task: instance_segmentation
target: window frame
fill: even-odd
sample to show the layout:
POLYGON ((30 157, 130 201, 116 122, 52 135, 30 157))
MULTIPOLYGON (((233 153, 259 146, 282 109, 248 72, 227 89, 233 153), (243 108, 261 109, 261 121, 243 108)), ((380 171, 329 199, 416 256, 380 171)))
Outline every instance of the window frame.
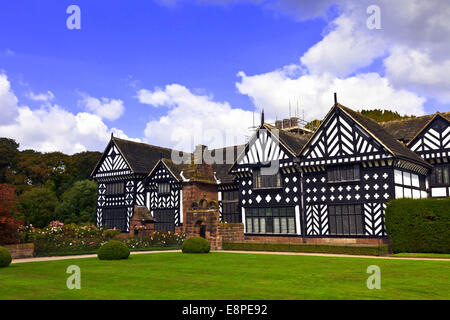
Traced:
POLYGON ((159 182, 157 186, 158 190, 158 195, 167 195, 171 193, 171 184, 168 182, 159 182), (161 187, 168 187, 163 189, 168 189, 163 191, 161 187))
POLYGON ((356 182, 361 181, 361 168, 359 163, 357 164, 345 165, 335 166, 331 166, 327 168, 327 183, 356 182), (351 179, 347 177, 351 175, 351 179))
MULTIPOLYGON (((281 175, 279 171, 275 174, 273 175, 261 175, 261 168, 256 168, 252 170, 252 178, 253 188, 256 190, 275 189, 279 189, 283 188, 282 182, 281 175), (276 184, 274 187, 273 185, 269 186, 263 185, 263 178, 265 177, 270 177, 275 180, 276 180, 276 184)), ((268 179, 266 179, 267 183, 268 179)))
POLYGON ((272 207, 250 208, 245 208, 245 233, 248 234, 281 235, 297 235, 297 227, 295 211, 295 207, 291 207, 272 207))
POLYGON ((365 222, 363 208, 363 204, 340 204, 336 205, 329 205, 327 209, 328 210, 329 236, 365 236, 365 222), (352 227, 351 222, 354 222, 353 226, 356 228, 354 234, 350 228, 352 227), (358 218, 360 224, 361 230, 359 230, 358 223, 358 218), (348 221, 347 225, 344 225, 344 221, 348 221), (347 232, 344 231, 347 227, 347 232), (340 223, 338 225, 338 218, 340 223), (333 226, 332 221, 334 224, 333 226))

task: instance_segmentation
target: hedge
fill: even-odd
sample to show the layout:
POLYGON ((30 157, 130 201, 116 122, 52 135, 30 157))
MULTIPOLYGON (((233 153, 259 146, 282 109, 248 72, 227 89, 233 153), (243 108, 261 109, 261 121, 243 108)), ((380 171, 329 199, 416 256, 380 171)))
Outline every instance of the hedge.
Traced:
POLYGON ((373 246, 361 245, 351 245, 347 246, 331 245, 300 244, 263 243, 253 243, 248 242, 244 243, 223 243, 222 246, 223 250, 233 250, 256 251, 268 251, 291 252, 316 253, 341 254, 356 255, 361 255, 380 256, 389 254, 389 250, 388 245, 373 246))
POLYGON ((450 253, 450 198, 442 199, 434 199, 430 198, 421 200, 407 199, 398 199, 390 201, 387 206, 385 218, 386 230, 391 239, 392 251, 395 253, 403 252, 408 253, 450 253))
POLYGON ((205 239, 201 237, 193 237, 184 241, 182 245, 182 252, 185 253, 209 253, 210 251, 210 243, 205 239))
POLYGON ((130 250, 124 242, 119 241, 115 240, 112 240, 102 245, 98 251, 98 258, 101 260, 117 260, 126 259, 128 258, 130 254, 130 250))
POLYGON ((2 247, 0 247, 0 268, 3 268, 8 266, 11 264, 12 258, 10 253, 6 248, 2 247))

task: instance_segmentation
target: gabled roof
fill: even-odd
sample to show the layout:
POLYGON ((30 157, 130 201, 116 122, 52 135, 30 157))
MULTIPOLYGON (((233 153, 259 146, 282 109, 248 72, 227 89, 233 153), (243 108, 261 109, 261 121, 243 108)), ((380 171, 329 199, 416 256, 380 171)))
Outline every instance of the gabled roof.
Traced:
MULTIPOLYGON (((432 167, 414 152, 410 150, 404 145, 398 141, 391 135, 379 124, 375 121, 355 111, 340 104, 335 104, 330 110, 325 118, 326 120, 336 107, 341 110, 354 121, 362 127, 370 135, 390 152, 393 156, 419 164, 428 167, 432 167)), ((314 138, 316 134, 327 121, 323 121, 314 135, 310 139, 308 142, 298 154, 300 156, 303 151, 314 138)))
POLYGON ((159 160, 161 158, 171 158, 172 149, 155 146, 117 138, 113 136, 112 140, 118 148, 122 155, 127 161, 131 167, 132 171, 135 173, 144 174, 148 174, 155 165, 159 160))
POLYGON ((237 162, 238 159, 248 151, 249 144, 254 138, 259 130, 265 129, 271 133, 272 137, 276 139, 291 155, 292 157, 296 157, 298 153, 302 150, 303 146, 307 143, 312 135, 312 133, 308 133, 301 135, 296 134, 283 130, 278 129, 274 126, 268 123, 264 123, 256 129, 256 133, 250 138, 248 143, 244 147, 242 151, 236 158, 234 163, 231 167, 230 165, 229 172, 232 168, 237 162), (277 132, 275 133, 275 129, 277 132))
POLYGON ((168 148, 164 148, 147 144, 121 139, 116 137, 112 137, 102 157, 97 164, 92 172, 91 176, 94 174, 105 158, 107 151, 113 143, 116 146, 128 165, 130 166, 131 171, 135 174, 148 174, 156 164, 161 157, 170 158, 173 150, 168 148))
POLYGON ((381 122, 380 125, 391 135, 396 139, 408 143, 416 136, 438 115, 450 121, 450 112, 443 113, 437 113, 432 115, 428 115, 417 117, 404 119, 385 122, 381 122))
POLYGON ((409 149, 404 145, 398 141, 390 134, 380 125, 375 121, 365 116, 360 113, 339 104, 338 103, 338 107, 342 109, 346 113, 354 120, 365 129, 377 140, 395 156, 402 159, 411 161, 425 166, 430 168, 430 165, 414 152, 409 149))

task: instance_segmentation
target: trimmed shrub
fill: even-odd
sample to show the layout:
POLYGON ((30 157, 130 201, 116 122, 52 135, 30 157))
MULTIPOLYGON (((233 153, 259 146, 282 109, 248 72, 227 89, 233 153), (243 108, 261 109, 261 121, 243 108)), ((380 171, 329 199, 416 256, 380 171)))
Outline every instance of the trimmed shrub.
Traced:
POLYGON ((395 253, 403 252, 408 253, 450 253, 450 198, 442 199, 434 199, 430 198, 421 200, 407 199, 398 199, 390 201, 387 206, 385 219, 387 233, 391 237, 392 251, 395 253))
POLYGON ((350 245, 346 246, 330 245, 300 244, 267 243, 252 243, 254 242, 236 243, 222 243, 222 249, 225 250, 260 251, 285 252, 320 253, 338 254, 359 255, 380 256, 389 255, 389 250, 388 245, 373 246, 363 245, 350 245))
POLYGON ((101 260, 117 260, 126 259, 128 258, 130 254, 130 250, 127 246, 126 244, 121 241, 113 240, 112 240, 102 245, 98 251, 98 258, 101 260))
POLYGON ((106 230, 103 232, 103 236, 107 239, 112 239, 121 233, 121 231, 119 230, 115 230, 109 229, 111 230, 106 230))
POLYGON ((185 253, 209 253, 210 249, 210 243, 205 239, 201 237, 195 237, 187 239, 183 242, 182 247, 182 252, 185 253))
POLYGON ((2 247, 0 247, 0 268, 6 267, 9 266, 12 260, 11 254, 10 253, 6 248, 2 247))

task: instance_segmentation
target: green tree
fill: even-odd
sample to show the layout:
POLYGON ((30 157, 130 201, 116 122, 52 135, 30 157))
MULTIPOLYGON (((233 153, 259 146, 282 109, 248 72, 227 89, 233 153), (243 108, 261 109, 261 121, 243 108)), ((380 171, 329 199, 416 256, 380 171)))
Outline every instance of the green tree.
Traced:
POLYGON ((57 207, 56 212, 57 219, 66 223, 75 223, 77 224, 87 222, 95 223, 96 215, 97 187, 97 182, 87 180, 77 182, 68 190, 63 194, 61 204, 57 207))
POLYGON ((52 221, 56 219, 55 210, 58 205, 58 199, 53 191, 44 187, 37 187, 25 192, 19 197, 20 218, 27 224, 33 224, 33 226, 41 228, 47 226, 52 221))
POLYGON ((7 138, 0 138, 0 183, 5 183, 6 181, 7 171, 12 169, 14 160, 18 152, 19 144, 15 140, 7 138))
POLYGON ((384 122, 388 121, 399 120, 407 118, 414 117, 415 116, 402 116, 397 112, 389 110, 375 109, 371 110, 362 110, 361 113, 362 114, 376 121, 377 122, 384 122))
POLYGON ((68 173, 74 177, 75 181, 79 181, 89 179, 92 171, 100 159, 103 153, 97 152, 81 152, 83 153, 78 153, 71 156, 71 164, 68 173))
POLYGON ((310 122, 305 125, 305 128, 313 131, 316 131, 320 125, 322 121, 320 120, 314 120, 310 122))

